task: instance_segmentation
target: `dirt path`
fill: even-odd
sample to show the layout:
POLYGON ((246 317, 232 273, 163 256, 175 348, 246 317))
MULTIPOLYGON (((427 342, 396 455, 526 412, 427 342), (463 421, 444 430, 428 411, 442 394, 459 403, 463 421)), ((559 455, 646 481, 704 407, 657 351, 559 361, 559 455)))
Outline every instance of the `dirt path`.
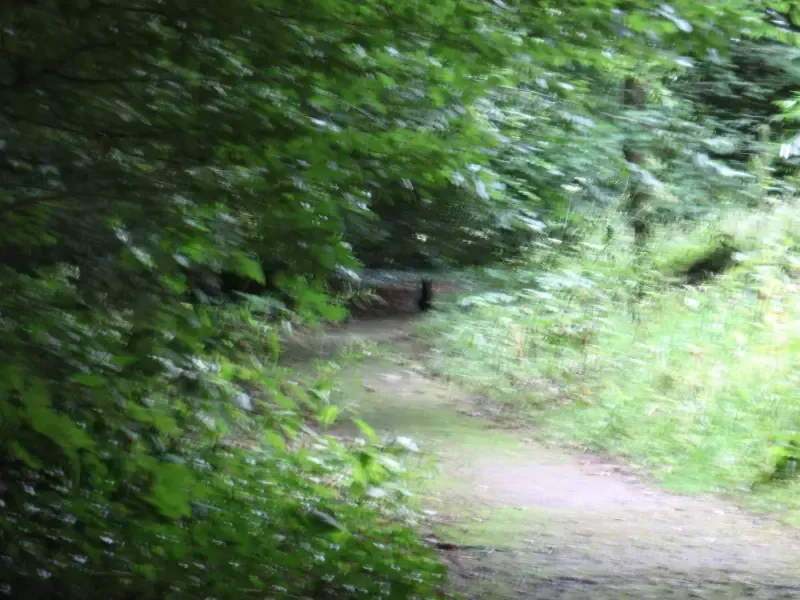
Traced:
POLYGON ((332 333, 325 344, 374 340, 382 348, 402 348, 390 359, 373 358, 346 372, 341 382, 341 402, 355 405, 379 431, 413 437, 425 455, 435 455, 438 469, 421 487, 437 539, 456 546, 441 553, 451 567, 456 590, 474 599, 524 599, 711 598, 800 598, 800 538, 795 530, 751 515, 718 499, 670 494, 647 484, 636 474, 593 456, 571 454, 537 443, 530 432, 497 428, 491 421, 473 416, 481 408, 479 399, 453 385, 427 376, 422 358, 410 351, 408 322, 363 323, 332 333))

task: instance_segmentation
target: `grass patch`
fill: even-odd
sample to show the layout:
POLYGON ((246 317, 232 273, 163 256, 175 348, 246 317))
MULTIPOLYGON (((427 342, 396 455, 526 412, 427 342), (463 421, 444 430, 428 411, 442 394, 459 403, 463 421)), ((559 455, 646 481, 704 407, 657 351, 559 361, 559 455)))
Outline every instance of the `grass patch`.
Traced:
MULTIPOLYGON (((474 515, 463 521, 439 526, 438 532, 441 539, 463 546, 473 546, 485 548, 516 549, 531 548, 537 544, 536 534, 537 526, 547 522, 549 515, 546 511, 508 507, 496 507, 474 515)), ((470 514, 468 506, 462 510, 460 514, 470 514)))
MULTIPOLYGON (((715 228, 732 236, 744 253, 737 257, 738 267, 698 288, 678 285, 662 276, 664 257, 696 254, 699 239, 708 239, 709 231, 664 231, 654 243, 650 258, 636 260, 626 239, 610 244, 588 243, 547 272, 534 265, 518 266, 504 277, 503 294, 486 294, 470 298, 420 325, 420 334, 434 346, 431 363, 437 371, 465 382, 503 404, 514 419, 535 421, 545 437, 565 441, 579 440, 589 447, 628 457, 645 466, 670 489, 692 492, 753 489, 760 481, 773 481, 797 463, 800 422, 800 289, 795 282, 798 212, 790 207, 781 207, 769 213, 730 216, 715 228)), ((759 497, 765 505, 799 509, 795 484, 758 486, 759 497)))
MULTIPOLYGON (((358 365, 350 365, 337 374, 335 391, 331 399, 340 409, 342 415, 351 415, 363 419, 385 438, 401 435, 416 440, 423 452, 450 460, 468 459, 472 455, 487 451, 497 454, 512 456, 524 450, 524 440, 507 434, 505 430, 492 428, 489 422, 472 416, 470 397, 462 389, 444 381, 436 380, 417 373, 413 368, 399 369, 395 361, 371 358, 358 365)), ((447 478, 445 474, 437 479, 437 485, 447 478)))

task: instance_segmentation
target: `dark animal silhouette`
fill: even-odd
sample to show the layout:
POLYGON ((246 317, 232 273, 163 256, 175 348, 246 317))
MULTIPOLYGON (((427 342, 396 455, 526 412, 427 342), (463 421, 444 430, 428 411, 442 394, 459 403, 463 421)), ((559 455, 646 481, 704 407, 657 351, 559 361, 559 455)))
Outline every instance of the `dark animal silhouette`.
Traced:
POLYGON ((709 252, 695 261, 686 269, 685 274, 687 281, 691 284, 701 283, 715 275, 723 272, 733 266, 735 262, 733 256, 738 250, 732 243, 732 238, 726 235, 721 237, 720 242, 709 252))

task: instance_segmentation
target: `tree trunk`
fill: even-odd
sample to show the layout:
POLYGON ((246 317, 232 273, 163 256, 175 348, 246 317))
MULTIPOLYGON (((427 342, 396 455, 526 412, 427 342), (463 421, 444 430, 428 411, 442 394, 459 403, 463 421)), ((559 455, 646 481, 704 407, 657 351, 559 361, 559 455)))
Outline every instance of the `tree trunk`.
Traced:
MULTIPOLYGON (((633 166, 634 174, 631 196, 626 209, 634 231, 634 242, 637 250, 645 250, 649 238, 650 228, 647 216, 647 208, 653 196, 649 187, 643 180, 641 173, 645 166, 646 156, 641 150, 635 149, 633 143, 629 142, 623 148, 625 160, 633 166)), ((629 77, 625 82, 623 101, 625 106, 642 109, 645 105, 646 101, 645 90, 635 78, 629 77)))

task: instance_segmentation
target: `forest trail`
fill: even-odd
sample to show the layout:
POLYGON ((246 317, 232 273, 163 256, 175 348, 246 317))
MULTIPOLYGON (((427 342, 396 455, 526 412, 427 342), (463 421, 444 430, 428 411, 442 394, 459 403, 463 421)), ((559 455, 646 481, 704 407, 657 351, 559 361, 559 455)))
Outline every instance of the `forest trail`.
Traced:
POLYGON ((451 570, 454 589, 471 599, 618 599, 627 598, 704 599, 750 598, 757 599, 800 598, 800 535, 791 527, 749 513, 717 498, 683 496, 662 491, 625 467, 592 455, 574 454, 535 441, 530 430, 504 428, 486 418, 486 401, 452 384, 427 375, 423 352, 413 344, 410 320, 356 322, 326 334, 317 347, 329 350, 352 343, 377 342, 375 355, 342 372, 339 395, 342 404, 356 406, 367 421, 384 434, 409 436, 420 446, 422 459, 433 456, 436 466, 420 485, 434 537, 451 548, 441 553, 451 570))

